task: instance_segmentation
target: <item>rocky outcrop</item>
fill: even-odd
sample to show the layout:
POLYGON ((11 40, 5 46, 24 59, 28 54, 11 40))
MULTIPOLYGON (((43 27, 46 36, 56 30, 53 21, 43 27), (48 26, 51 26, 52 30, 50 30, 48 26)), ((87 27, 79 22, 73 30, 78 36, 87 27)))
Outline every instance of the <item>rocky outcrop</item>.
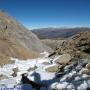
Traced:
POLYGON ((64 55, 60 55, 56 60, 52 61, 49 62, 51 62, 51 66, 50 64, 44 68, 46 70, 44 71, 51 72, 61 72, 65 69, 63 68, 66 67, 68 63, 68 66, 72 65, 70 63, 70 62, 72 58, 71 57, 69 54, 62 54, 64 55), (53 63, 55 64, 52 64, 53 63))
POLYGON ((69 39, 62 43, 62 44, 59 48, 58 52, 63 54, 64 53, 68 53, 73 56, 79 58, 90 58, 90 31, 84 31, 86 32, 81 32, 77 34, 70 38, 67 38, 69 39))

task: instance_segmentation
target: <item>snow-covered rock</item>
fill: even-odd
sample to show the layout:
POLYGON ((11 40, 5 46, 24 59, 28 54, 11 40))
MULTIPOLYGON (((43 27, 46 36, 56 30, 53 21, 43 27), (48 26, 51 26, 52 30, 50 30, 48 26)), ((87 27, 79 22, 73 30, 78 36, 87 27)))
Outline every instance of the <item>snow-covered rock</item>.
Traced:
POLYGON ((55 82, 57 83, 53 83, 49 88, 49 90, 63 90, 67 87, 68 83, 66 82, 61 83, 55 82))
MULTIPOLYGON (((26 85, 25 83, 25 85, 21 83, 22 75, 22 74, 26 73, 27 76, 26 76, 28 80, 29 80, 35 83, 42 85, 42 87, 40 87, 40 90, 51 90, 55 89, 60 90, 64 89, 69 90, 87 90, 85 89, 90 88, 90 75, 89 75, 86 73, 81 73, 83 65, 87 64, 87 63, 83 61, 85 60, 81 60, 80 63, 77 63, 76 66, 73 66, 73 64, 65 65, 63 66, 63 71, 61 72, 47 72, 46 69, 50 69, 51 71, 52 67, 55 71, 59 66, 60 69, 60 65, 62 67, 60 64, 57 64, 56 60, 60 59, 61 61, 60 57, 63 55, 59 56, 58 56, 52 59, 47 57, 48 53, 46 53, 47 55, 43 57, 35 59, 21 60, 20 60, 16 58, 11 58, 14 62, 15 63, 5 65, 1 67, 0 65, 0 75, 2 75, 8 77, 1 80, 0 81, 0 88, 3 87, 3 88, 8 87, 12 87, 12 88, 16 86, 20 85, 20 89, 21 88, 24 90, 35 90, 31 85, 27 83, 26 85), (16 74, 13 78, 13 75, 12 75, 15 71, 16 73, 16 74), (52 64, 51 62, 52 60, 52 64), (48 64, 45 64, 46 63, 48 64), (74 68, 71 68, 72 67, 74 68)), ((88 70, 86 67, 85 70, 87 69, 88 70)), ((45 55, 45 52, 44 53, 45 55)))
POLYGON ((46 70, 44 71, 51 72, 57 72, 58 70, 62 65, 54 64, 50 64, 52 65, 47 65, 44 69, 46 70))

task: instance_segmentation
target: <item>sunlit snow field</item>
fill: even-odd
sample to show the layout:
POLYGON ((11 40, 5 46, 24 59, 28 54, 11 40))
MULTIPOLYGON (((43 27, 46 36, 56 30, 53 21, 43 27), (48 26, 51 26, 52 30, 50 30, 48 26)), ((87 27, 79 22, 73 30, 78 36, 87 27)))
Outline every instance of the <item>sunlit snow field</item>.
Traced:
POLYGON ((66 73, 66 74, 61 77, 63 78, 58 77, 57 78, 58 74, 54 72, 50 73, 52 72, 46 72, 45 70, 46 68, 56 64, 55 61, 56 60, 61 57, 59 56, 53 58, 55 59, 49 58, 48 59, 48 54, 50 53, 45 52, 44 53, 40 53, 44 55, 42 58, 32 59, 24 60, 20 60, 16 58, 11 58, 11 60, 15 61, 15 63, 2 66, 1 68, 0 66, 0 75, 3 75, 7 77, 7 78, 0 81, 0 89, 5 88, 13 88, 13 90, 19 90, 15 87, 19 87, 19 89, 26 90, 36 90, 34 89, 33 89, 31 85, 28 84, 22 85, 21 81, 22 75, 22 74, 26 73, 27 74, 27 78, 32 81, 36 83, 45 85, 46 86, 39 89, 41 90, 53 90, 54 88, 59 89, 57 88, 62 88, 68 90, 86 90, 86 88, 90 87, 90 75, 86 75, 84 74, 82 75, 79 73, 76 72, 78 71, 72 70, 68 73, 66 73), (12 76, 13 72, 13 68, 17 68, 18 66, 18 69, 17 76, 15 77, 12 76), (50 62, 53 61, 52 63, 50 62), (45 64, 46 63, 48 64, 45 64))

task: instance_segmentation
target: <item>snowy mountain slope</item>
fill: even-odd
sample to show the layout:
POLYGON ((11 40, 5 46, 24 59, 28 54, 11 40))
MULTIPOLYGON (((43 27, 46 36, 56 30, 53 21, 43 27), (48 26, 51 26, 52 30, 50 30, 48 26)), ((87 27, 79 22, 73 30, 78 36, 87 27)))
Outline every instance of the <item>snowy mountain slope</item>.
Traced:
POLYGON ((1 79, 0 82, 0 88, 10 88, 10 87, 15 89, 16 90, 17 87, 21 88, 21 90, 35 90, 29 82, 26 82, 26 84, 22 84, 22 74, 24 74, 26 78, 27 79, 36 83, 39 85, 42 85, 42 87, 40 87, 40 90, 51 90, 56 89, 56 90, 60 89, 61 90, 61 89, 66 90, 87 90, 87 88, 90 88, 90 75, 84 74, 83 74, 80 72, 78 72, 78 70, 80 71, 81 69, 82 68, 83 68, 82 64, 88 63, 87 59, 86 61, 81 60, 81 62, 74 67, 76 68, 70 69, 66 67, 64 67, 64 71, 62 72, 57 73, 55 72, 49 72, 45 71, 45 68, 50 67, 54 64, 58 64, 54 61, 61 57, 60 56, 55 58, 54 59, 52 63, 50 61, 53 59, 51 58, 45 57, 49 54, 47 53, 43 53, 45 54, 43 58, 31 59, 33 60, 29 59, 24 61, 22 60, 20 60, 13 58, 10 59, 16 62, 12 64, 8 64, 4 66, 0 67, 0 75, 6 76, 3 78, 5 79, 1 79), (13 68, 18 68, 17 74, 14 78, 12 75, 14 73, 13 68), (44 63, 46 62, 47 64, 44 63))

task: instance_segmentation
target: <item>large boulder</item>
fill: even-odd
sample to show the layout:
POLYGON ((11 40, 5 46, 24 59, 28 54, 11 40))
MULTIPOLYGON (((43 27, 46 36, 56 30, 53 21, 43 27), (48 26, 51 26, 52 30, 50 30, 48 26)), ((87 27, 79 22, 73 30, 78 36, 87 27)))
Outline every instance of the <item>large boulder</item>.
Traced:
POLYGON ((51 72, 57 72, 61 66, 57 64, 51 64, 53 65, 49 65, 44 68, 46 70, 44 71, 51 72))
POLYGON ((70 62, 71 58, 72 57, 68 54, 64 54, 62 55, 56 60, 54 61, 57 63, 62 64, 66 64, 70 62))
POLYGON ((65 40, 59 48, 58 52, 62 54, 67 53, 68 53, 73 57, 82 58, 86 58, 84 57, 89 58, 90 58, 90 54, 89 56, 90 52, 90 30, 88 31, 79 32, 79 33, 75 35, 70 38, 69 37, 66 41, 65 40))

